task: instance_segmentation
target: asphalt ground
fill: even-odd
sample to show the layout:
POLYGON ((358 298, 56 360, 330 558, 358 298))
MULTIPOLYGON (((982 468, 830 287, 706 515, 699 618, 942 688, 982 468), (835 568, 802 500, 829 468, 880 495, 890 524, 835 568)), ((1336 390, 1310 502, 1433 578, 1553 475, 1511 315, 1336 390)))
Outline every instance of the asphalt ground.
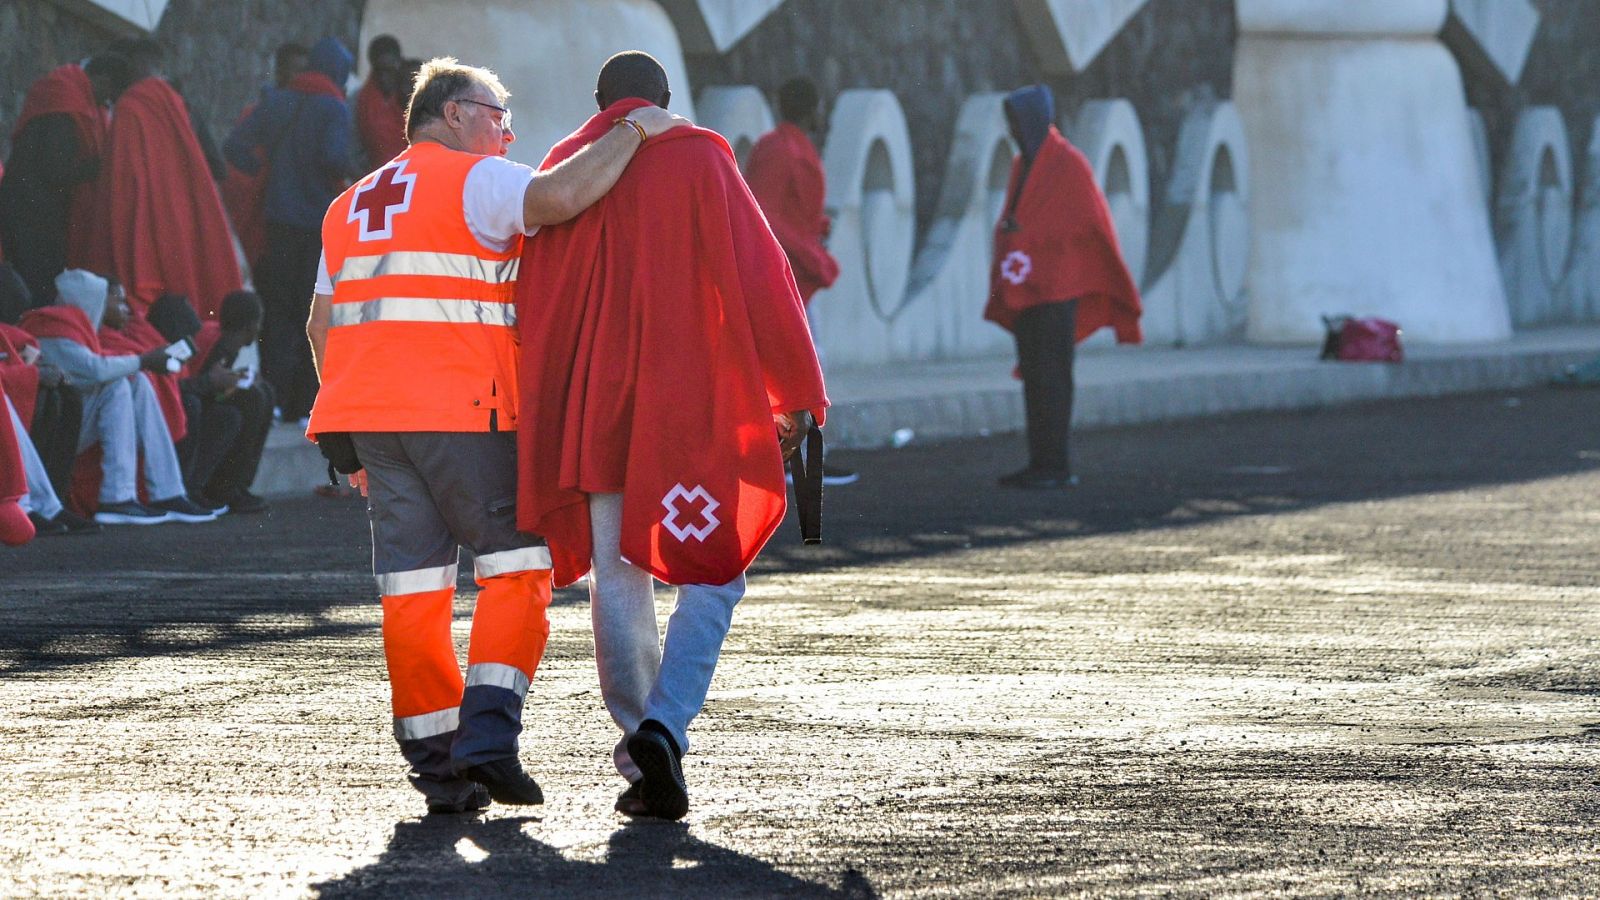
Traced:
MULTIPOLYGON (((522 759, 546 789, 546 806, 467 817, 425 816, 392 742, 363 511, 356 500, 278 501, 270 515, 44 540, 0 556, 0 893, 47 896, 843 896, 1600 894, 1600 393, 1544 390, 1082 433, 1073 446, 1082 486, 1067 493, 1021 493, 992 487, 1021 457, 1019 437, 839 456, 863 481, 828 492, 825 546, 805 549, 789 522, 757 565, 685 764, 693 808, 683 824, 630 824, 613 813, 612 729, 595 685, 586 595, 561 591, 552 610, 553 636, 528 700, 522 759)), ((473 593, 464 577, 455 628, 463 653, 473 593)))

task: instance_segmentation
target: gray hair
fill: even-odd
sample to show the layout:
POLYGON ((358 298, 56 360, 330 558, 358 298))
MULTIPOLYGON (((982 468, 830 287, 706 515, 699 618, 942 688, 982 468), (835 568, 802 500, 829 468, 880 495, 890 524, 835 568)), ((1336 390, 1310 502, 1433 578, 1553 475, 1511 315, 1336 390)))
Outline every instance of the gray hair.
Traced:
POLYGON ((493 71, 486 68, 461 64, 455 57, 438 57, 423 63, 416 76, 407 109, 405 127, 408 140, 414 137, 417 129, 434 120, 443 120, 445 103, 461 100, 475 85, 481 84, 492 92, 499 104, 504 105, 510 94, 493 71))

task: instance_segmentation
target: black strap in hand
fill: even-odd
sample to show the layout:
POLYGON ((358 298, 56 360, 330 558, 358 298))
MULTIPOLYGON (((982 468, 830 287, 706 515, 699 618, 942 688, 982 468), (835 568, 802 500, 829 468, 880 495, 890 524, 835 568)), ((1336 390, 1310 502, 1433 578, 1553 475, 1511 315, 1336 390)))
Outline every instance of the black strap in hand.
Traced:
POLYGON ((791 458, 789 464, 794 487, 798 519, 803 542, 808 545, 821 543, 824 443, 821 428, 812 422, 804 440, 791 458))

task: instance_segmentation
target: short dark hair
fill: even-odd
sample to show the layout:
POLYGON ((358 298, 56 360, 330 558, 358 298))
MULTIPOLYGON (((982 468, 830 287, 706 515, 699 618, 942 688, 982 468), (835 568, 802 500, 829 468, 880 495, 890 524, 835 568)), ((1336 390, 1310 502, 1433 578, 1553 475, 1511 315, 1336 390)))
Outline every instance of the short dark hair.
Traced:
POLYGON ((397 56, 403 56, 400 43, 397 38, 389 34, 383 34, 374 38, 369 42, 367 50, 367 58, 370 65, 380 54, 391 53, 397 56))
POLYGON ((799 121, 816 112, 820 102, 820 95, 817 87, 811 79, 801 76, 790 79, 778 89, 778 103, 780 114, 783 120, 791 122, 799 121))
POLYGON ((143 77, 161 69, 164 65, 167 55, 166 47, 156 39, 145 37, 131 37, 115 40, 110 47, 110 51, 119 54, 128 60, 133 70, 134 78, 143 77))
POLYGON ((287 42, 278 46, 274 53, 274 66, 277 73, 289 67, 295 60, 305 60, 309 58, 309 49, 302 44, 295 42, 287 42))
POLYGON ((671 92, 663 66, 653 56, 642 51, 624 51, 609 58, 602 67, 597 80, 596 99, 603 108, 624 99, 635 98, 662 105, 671 92))
POLYGON ((439 57, 424 62, 418 70, 406 111, 406 134, 409 141, 418 128, 433 120, 443 118, 445 103, 461 99, 475 84, 482 84, 490 90, 501 104, 505 103, 510 94, 493 72, 485 68, 465 65, 452 57, 439 57))
POLYGON ((231 331, 253 326, 259 326, 264 316, 264 306, 258 294, 248 290, 239 290, 230 293, 223 298, 219 311, 219 324, 224 331, 231 331))
POLYGON ((108 90, 108 98, 113 100, 120 96, 132 83, 132 66, 127 58, 121 54, 107 51, 91 57, 84 65, 85 72, 92 80, 103 81, 108 90))

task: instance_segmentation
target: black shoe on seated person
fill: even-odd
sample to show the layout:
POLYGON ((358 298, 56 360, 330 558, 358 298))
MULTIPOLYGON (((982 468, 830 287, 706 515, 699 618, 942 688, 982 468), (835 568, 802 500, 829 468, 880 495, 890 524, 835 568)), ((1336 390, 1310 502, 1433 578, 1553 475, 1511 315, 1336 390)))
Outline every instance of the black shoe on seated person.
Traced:
POLYGON ((28 512, 28 518, 35 528, 36 537, 46 537, 64 535, 68 530, 65 524, 59 521, 59 516, 54 519, 47 519, 36 512, 28 512))
POLYGON ((227 499, 227 505, 234 514, 252 514, 266 511, 270 507, 265 499, 252 493, 246 489, 241 489, 232 493, 227 499))
POLYGON ((185 495, 180 494, 163 500, 153 501, 149 506, 156 511, 167 513, 173 520, 190 523, 200 523, 216 521, 217 513, 193 502, 185 495))
POLYGON ((1078 485, 1078 479, 1065 470, 1051 470, 1029 467, 998 478, 999 486, 1035 490, 1053 490, 1070 488, 1078 485))
POLYGON ((100 504, 94 516, 95 523, 114 525, 147 525, 164 523, 173 520, 173 515, 168 511, 143 505, 134 500, 124 502, 100 504))
POLYGON ((71 535, 80 535, 98 533, 102 531, 102 526, 90 520, 63 509, 51 522, 63 528, 62 534, 71 535))
POLYGON ((688 811, 688 794, 681 768, 681 752, 665 727, 654 720, 646 719, 626 742, 627 753, 644 776, 638 784, 646 815, 669 820, 680 820, 688 811))
POLYGON ((544 802, 542 791, 537 783, 526 774, 517 758, 510 757, 480 764, 462 770, 459 774, 464 778, 482 785, 495 802, 510 805, 538 805, 544 802))
POLYGON ((191 492, 189 498, 197 507, 210 512, 219 517, 227 514, 230 510, 230 506, 225 502, 218 501, 201 493, 191 492))

